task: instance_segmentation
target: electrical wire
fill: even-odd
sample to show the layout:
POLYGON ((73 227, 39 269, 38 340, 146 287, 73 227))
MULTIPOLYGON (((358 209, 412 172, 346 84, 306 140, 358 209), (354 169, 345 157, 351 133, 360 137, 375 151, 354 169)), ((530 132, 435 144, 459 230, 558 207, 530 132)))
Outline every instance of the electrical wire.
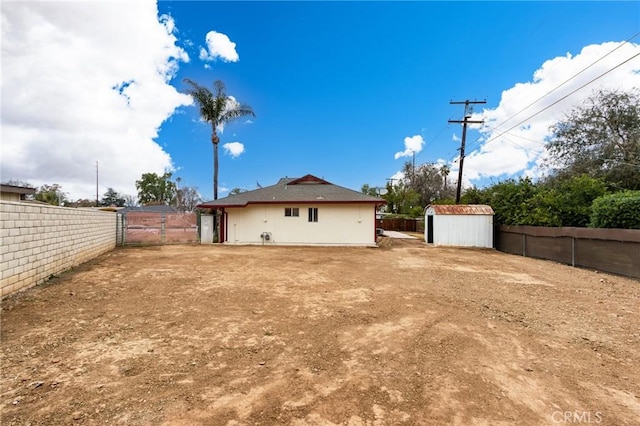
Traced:
MULTIPOLYGON (((508 122, 515 117, 519 115, 541 100, 548 96, 587 70, 613 53, 640 35, 640 32, 634 34, 626 40, 605 54, 555 87, 523 108, 494 127, 489 127, 490 130, 496 130, 508 122)), ((518 123, 501 134, 500 134, 494 138, 502 136, 502 134, 507 133, 516 127, 562 100, 579 90, 584 86, 581 87, 535 114, 530 116, 526 119, 518 123)), ((472 148, 471 152, 475 151, 472 147, 480 142, 481 137, 479 137, 469 144, 469 148, 472 148)), ((621 65, 620 63, 619 65, 599 76, 596 79, 601 77, 621 65)), ((586 84, 589 84, 595 80, 595 79, 590 82, 586 84)), ((489 142, 492 138, 485 142, 489 142)), ((630 61, 633 57, 629 59, 630 61)))
POLYGON ((575 74, 552 89, 526 106, 516 113, 504 120, 498 127, 503 125, 529 108, 552 93, 578 76, 622 47, 638 36, 640 32, 638 32, 601 57, 596 60, 575 74))
MULTIPOLYGON (((496 139, 501 137, 517 127, 550 108, 555 105, 564 100, 570 96, 616 69, 637 57, 640 56, 640 53, 638 53, 627 59, 601 74, 562 97, 535 113, 522 120, 508 129, 500 133, 496 136, 493 136, 485 141, 485 144, 490 142, 496 139)), ((477 148, 470 151, 471 152, 475 151, 477 148)), ((480 139, 479 137, 476 141, 480 139)))

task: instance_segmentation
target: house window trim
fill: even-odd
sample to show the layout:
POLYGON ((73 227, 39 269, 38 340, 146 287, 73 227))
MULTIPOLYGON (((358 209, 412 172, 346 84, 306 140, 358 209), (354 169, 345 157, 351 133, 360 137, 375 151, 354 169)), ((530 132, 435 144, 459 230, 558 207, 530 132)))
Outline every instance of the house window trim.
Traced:
POLYGON ((284 216, 287 217, 299 217, 299 208, 297 207, 285 207, 284 216))
POLYGON ((308 222, 311 223, 316 223, 319 221, 318 218, 319 216, 317 207, 309 207, 308 210, 308 222))

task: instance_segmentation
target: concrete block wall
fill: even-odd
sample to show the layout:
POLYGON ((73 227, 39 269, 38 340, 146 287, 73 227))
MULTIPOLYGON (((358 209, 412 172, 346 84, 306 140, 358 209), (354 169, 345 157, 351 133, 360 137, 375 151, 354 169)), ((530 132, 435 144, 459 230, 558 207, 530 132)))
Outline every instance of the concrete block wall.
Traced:
POLYGON ((0 201, 0 237, 1 245, 0 268, 1 275, 0 284, 0 298, 20 290, 25 289, 46 281, 50 277, 82 263, 115 248, 116 242, 116 213, 15 202, 0 201))

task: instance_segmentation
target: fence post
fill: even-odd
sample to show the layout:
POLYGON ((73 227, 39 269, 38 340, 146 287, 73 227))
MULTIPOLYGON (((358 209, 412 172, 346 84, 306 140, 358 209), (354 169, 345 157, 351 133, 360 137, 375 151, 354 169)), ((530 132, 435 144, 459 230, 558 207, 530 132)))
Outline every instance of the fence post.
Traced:
POLYGON ((200 243, 201 243, 201 212, 202 211, 198 210, 195 212, 197 216, 195 217, 197 218, 196 222, 196 226, 197 242, 200 243))
POLYGON ((523 232, 523 248, 522 246, 523 252, 523 257, 526 257, 526 233, 523 232))
POLYGON ((162 211, 161 216, 161 244, 165 242, 165 218, 166 213, 162 211))
POLYGON ((572 266, 575 267, 575 236, 572 236, 572 266))

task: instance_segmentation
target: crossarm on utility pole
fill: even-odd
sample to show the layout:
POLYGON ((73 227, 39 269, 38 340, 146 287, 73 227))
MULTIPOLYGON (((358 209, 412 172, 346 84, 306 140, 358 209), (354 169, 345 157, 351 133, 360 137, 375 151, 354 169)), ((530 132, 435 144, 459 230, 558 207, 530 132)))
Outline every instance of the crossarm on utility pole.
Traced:
POLYGON ((460 155, 460 159, 456 195, 456 204, 459 204, 461 195, 461 187, 463 172, 463 166, 465 155, 466 129, 468 124, 482 124, 484 120, 469 120, 471 112, 469 108, 470 104, 483 104, 487 101, 472 101, 468 100, 464 101, 451 101, 450 104, 465 104, 465 112, 463 120, 448 120, 449 123, 463 123, 463 130, 461 142, 460 155))

